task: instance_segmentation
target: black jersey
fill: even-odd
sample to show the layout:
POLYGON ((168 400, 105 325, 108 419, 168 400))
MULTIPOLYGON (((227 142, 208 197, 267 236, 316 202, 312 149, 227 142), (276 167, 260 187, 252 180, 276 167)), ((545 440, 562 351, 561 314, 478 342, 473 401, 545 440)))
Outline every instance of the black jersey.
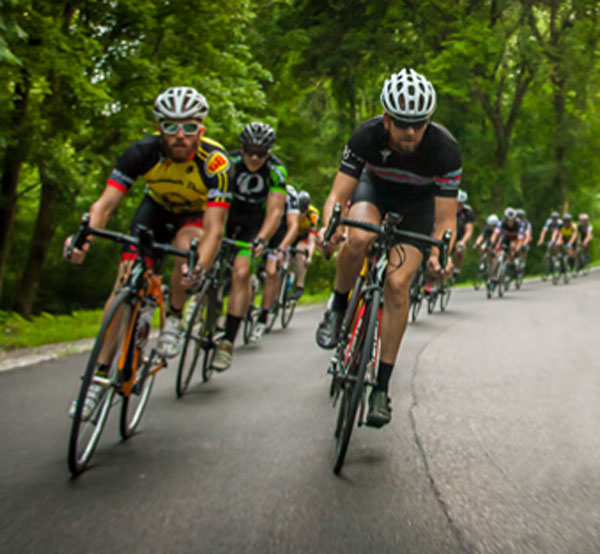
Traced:
POLYGON ((460 150, 456 141, 449 131, 442 126, 433 122, 429 124, 417 149, 412 154, 403 154, 389 148, 388 140, 389 136, 384 126, 382 116, 377 116, 360 125, 350 138, 345 147, 339 171, 358 179, 363 169, 368 172, 374 183, 397 187, 399 193, 411 196, 422 194, 433 194, 437 196, 456 197, 462 174, 460 150))
POLYGON ((176 163, 163 153, 160 135, 150 135, 132 144, 119 159, 107 182, 107 186, 112 186, 126 194, 138 177, 143 177, 146 181, 146 192, 156 202, 169 211, 175 213, 203 212, 206 207, 214 206, 229 207, 230 196, 229 187, 231 172, 231 164, 225 152, 218 143, 204 137, 200 139, 198 151, 185 162, 176 163))
POLYGON ((457 214, 457 241, 459 241, 464 235, 466 229, 466 225, 470 223, 472 224, 475 219, 473 210, 470 206, 465 204, 462 208, 457 214))
POLYGON ((512 226, 509 225, 507 219, 503 218, 498 225, 497 229, 500 233, 501 237, 504 242, 511 242, 515 240, 524 238, 524 233, 522 225, 519 221, 515 219, 512 226))
POLYGON ((235 176, 232 188, 232 192, 234 200, 243 202, 248 204, 265 205, 269 192, 278 192, 286 194, 286 186, 287 170, 281 161, 273 155, 270 155, 261 168, 256 172, 250 172, 244 162, 241 150, 237 149, 229 153, 235 172, 235 176))
POLYGON ((584 224, 580 223, 577 225, 578 239, 578 240, 583 241, 589 236, 587 235, 593 233, 593 228, 591 224, 588 223, 584 224))

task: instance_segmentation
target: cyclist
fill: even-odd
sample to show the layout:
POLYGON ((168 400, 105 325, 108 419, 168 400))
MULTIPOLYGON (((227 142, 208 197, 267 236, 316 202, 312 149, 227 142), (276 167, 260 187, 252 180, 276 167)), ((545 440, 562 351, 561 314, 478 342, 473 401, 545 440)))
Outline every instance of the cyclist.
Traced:
POLYGON ((499 223, 499 217, 495 214, 490 214, 486 219, 486 225, 477 238, 473 246, 474 250, 480 248, 482 252, 484 252, 489 249, 493 249, 494 245, 491 240, 497 227, 499 223))
POLYGON ((577 228, 578 237, 579 245, 583 252, 584 258, 587 261, 584 263, 589 263, 590 257, 590 243, 593 237, 593 228, 589 221, 589 216, 585 213, 581 213, 579 216, 579 222, 577 228))
POLYGON ((564 213, 562 217, 562 224, 554 231, 552 241, 556 244, 557 248, 563 249, 568 248, 568 262, 570 267, 574 269, 575 259, 575 244, 578 234, 576 224, 572 221, 572 217, 570 213, 564 213))
MULTIPOLYGON (((172 273, 170 305, 162 334, 159 338, 158 349, 165 357, 175 357, 179 352, 183 328, 182 313, 191 279, 197 279, 201 273, 211 267, 218 252, 229 203, 229 183, 231 176, 231 164, 225 151, 220 145, 204 136, 205 128, 203 123, 208 113, 208 105, 204 96, 191 87, 172 87, 157 96, 153 112, 158 121, 158 134, 150 135, 132 144, 119 159, 108 180, 102 195, 90 208, 90 227, 104 228, 109 218, 139 176, 146 180, 146 193, 135 214, 130 228, 133 234, 140 224, 150 228, 158 242, 174 242, 178 248, 187 249, 194 238, 200 239, 198 266, 191 273, 184 260, 178 258, 172 273)), ((119 285, 126 277, 132 261, 137 255, 134 247, 126 246, 123 250, 115 287, 104 308, 109 306, 119 285)), ((106 388, 92 383, 88 393, 85 413, 90 413, 106 388)), ((99 375, 105 375, 112 360, 109 345, 100 356, 99 375)), ((92 236, 81 250, 75 249, 71 257, 73 263, 82 264, 90 247, 92 236)), ((65 247, 70 246, 70 237, 65 240, 65 247)))
POLYGON ((316 243, 316 233, 319 225, 320 213, 318 209, 310 203, 311 199, 309 193, 305 191, 301 191, 298 196, 298 204, 300 215, 298 227, 298 233, 293 245, 297 248, 304 248, 306 252, 306 256, 299 254, 295 256, 296 277, 296 289, 294 299, 299 300, 303 293, 307 271, 311 263, 316 243))
MULTIPOLYGON (((399 228, 429 234, 435 226, 435 236, 441 239, 446 229, 451 229, 454 237, 456 224, 456 199, 462 173, 459 145, 447 129, 430 120, 436 107, 436 94, 432 85, 424 76, 406 67, 385 81, 380 97, 385 113, 362 124, 351 136, 345 147, 339 169, 323 210, 323 226, 317 236, 317 247, 321 248, 326 228, 336 202, 343 206, 352 197, 349 217, 379 225, 387 212, 398 212, 403 218, 399 228)), ((421 263, 423 253, 418 244, 407 241, 390 253, 383 311, 381 353, 376 385, 369 398, 368 426, 381 427, 391 420, 390 400, 388 396, 388 386, 399 347, 407 324, 410 282, 421 263)), ((335 348, 349 293, 363 264, 373 234, 349 227, 337 259, 333 300, 317 330, 317 343, 324 348, 335 348)), ((439 251, 433 248, 428 261, 429 269, 440 275, 439 251)), ((343 230, 339 229, 330 240, 333 247, 342 240, 343 230)))
POLYGON ((541 246, 544 242, 545 237, 548 232, 550 233, 550 240, 547 246, 550 248, 552 244, 552 238, 554 234, 554 231, 560 227, 562 223, 559 216, 558 212, 554 211, 546 221, 540 233, 539 240, 538 238, 537 246, 541 246))
POLYGON ((516 210, 517 218, 521 224, 523 228, 524 236, 523 242, 519 252, 519 258, 522 269, 525 267, 528 251, 529 251, 530 245, 533 240, 533 235, 532 226, 529 220, 527 219, 525 210, 521 208, 516 210))
POLYGON ((491 239, 492 244, 498 243, 497 249, 497 253, 494 266, 494 272, 501 251, 506 250, 509 254, 509 264, 514 266, 516 253, 519 252, 524 240, 524 234, 522 224, 517 220, 515 208, 507 207, 504 212, 504 216, 498 225, 491 239))
POLYGON ((454 270, 453 268, 454 276, 458 276, 466 255, 466 246, 471 238, 473 233, 474 213, 471 207, 467 205, 468 195, 464 190, 459 190, 457 201, 457 223, 456 225, 457 233, 454 251, 454 270))
POLYGON ((233 198, 225 234, 230 238, 253 243, 252 251, 245 249, 238 251, 233 264, 224 338, 218 344, 212 367, 218 371, 224 371, 230 367, 233 355, 233 345, 242 320, 248 309, 251 293, 251 283, 250 262, 252 256, 257 257, 262 253, 267 243, 276 231, 283 213, 287 193, 285 181, 287 176, 286 168, 278 158, 270 152, 276 141, 275 130, 264 122, 252 122, 245 126, 239 136, 241 148, 230 153, 235 172, 232 190, 233 198))

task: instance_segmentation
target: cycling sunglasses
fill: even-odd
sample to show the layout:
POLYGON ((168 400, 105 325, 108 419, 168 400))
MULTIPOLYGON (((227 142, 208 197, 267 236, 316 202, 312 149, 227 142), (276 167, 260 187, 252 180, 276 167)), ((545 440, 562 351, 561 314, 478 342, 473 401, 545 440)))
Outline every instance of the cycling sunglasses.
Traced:
POLYGON ((263 149, 247 147, 242 147, 243 152, 250 157, 255 156, 259 158, 263 158, 267 156, 269 152, 268 149, 263 149))
POLYGON ((168 135, 176 135, 181 127, 185 135, 193 135, 197 133, 201 128, 201 124, 196 122, 189 122, 181 123, 170 121, 160 121, 160 128, 162 132, 168 135))
POLYGON ((415 130, 419 130, 423 128, 427 123, 428 119, 421 120, 415 121, 408 121, 402 120, 395 118, 388 114, 389 119, 390 119, 395 127, 401 129, 407 129, 411 127, 415 130))

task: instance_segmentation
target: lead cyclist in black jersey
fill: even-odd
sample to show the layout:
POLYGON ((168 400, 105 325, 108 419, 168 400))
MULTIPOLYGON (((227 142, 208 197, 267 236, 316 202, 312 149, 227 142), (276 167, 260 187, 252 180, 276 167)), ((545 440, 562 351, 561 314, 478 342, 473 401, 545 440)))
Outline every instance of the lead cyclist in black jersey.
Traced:
MULTIPOLYGON (((103 229, 125 195, 140 176, 146 181, 146 193, 135 214, 131 226, 131 233, 135 235, 140 224, 153 231, 155 241, 163 243, 173 242, 179 249, 188 249, 192 239, 199 239, 199 264, 190 272, 183 258, 177 258, 171 277, 171 296, 166 321, 156 349, 167 358, 177 356, 181 345, 181 334, 184 329, 182 310, 188 295, 186 291, 202 272, 211 268, 219 249, 229 203, 229 184, 231 177, 231 164, 226 153, 219 144, 203 136, 205 129, 203 123, 208 113, 208 104, 204 96, 191 87, 172 87, 160 94, 155 100, 153 112, 158 121, 158 134, 150 135, 132 144, 119 159, 108 180, 102 195, 90 208, 89 227, 103 229)), ((114 289, 105 305, 105 310, 110 306, 116 290, 125 279, 137 253, 134 247, 126 246, 123 252, 114 289)), ((92 411, 106 387, 95 383, 90 386, 86 400, 86 414, 92 411)), ((111 362, 109 345, 100 352, 97 375, 103 376, 111 362)), ((74 249, 69 261, 82 264, 90 246, 89 241, 80 249, 74 249)), ((65 252, 70 245, 71 240, 69 236, 65 242, 65 252)), ((69 412, 74 413, 74 405, 69 412)))
MULTIPOLYGON (((380 97, 385 113, 362 124, 351 136, 344 150, 341 164, 323 211, 323 225, 318 234, 318 245, 322 248, 325 232, 335 203, 343 205, 352 198, 348 217, 379 225, 387 212, 396 212, 403 218, 398 228, 431 235, 435 223, 434 236, 440 240, 448 228, 455 238, 457 195, 462 173, 459 145, 448 130, 430 120, 436 108, 436 96, 434 88, 426 78, 408 67, 385 81, 380 97)), ((390 400, 388 396, 389 381, 406 326, 409 309, 409 288, 411 279, 422 262, 423 252, 418 244, 406 241, 391 251, 384 292, 385 302, 383 309, 381 352, 376 384, 369 398, 368 426, 380 427, 391 420, 390 400)), ((346 239, 338 254, 333 300, 317 330, 317 343, 324 348, 335 348, 349 293, 362 266, 373 234, 349 227, 346 239)), ((433 248, 428 261, 429 270, 439 275, 441 271, 438 248, 433 248)), ((342 240, 342 231, 338 229, 329 242, 333 247, 342 240)))

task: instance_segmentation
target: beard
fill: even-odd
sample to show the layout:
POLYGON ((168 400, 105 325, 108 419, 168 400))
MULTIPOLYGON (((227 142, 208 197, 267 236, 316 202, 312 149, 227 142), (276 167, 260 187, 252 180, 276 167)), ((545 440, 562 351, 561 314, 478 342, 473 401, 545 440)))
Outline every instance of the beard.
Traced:
POLYGON ((162 140, 164 150, 168 157, 177 163, 181 163, 187 161, 194 150, 194 147, 197 148, 197 145, 193 145, 192 147, 188 147, 184 141, 180 141, 176 140, 171 144, 166 140, 162 140))

